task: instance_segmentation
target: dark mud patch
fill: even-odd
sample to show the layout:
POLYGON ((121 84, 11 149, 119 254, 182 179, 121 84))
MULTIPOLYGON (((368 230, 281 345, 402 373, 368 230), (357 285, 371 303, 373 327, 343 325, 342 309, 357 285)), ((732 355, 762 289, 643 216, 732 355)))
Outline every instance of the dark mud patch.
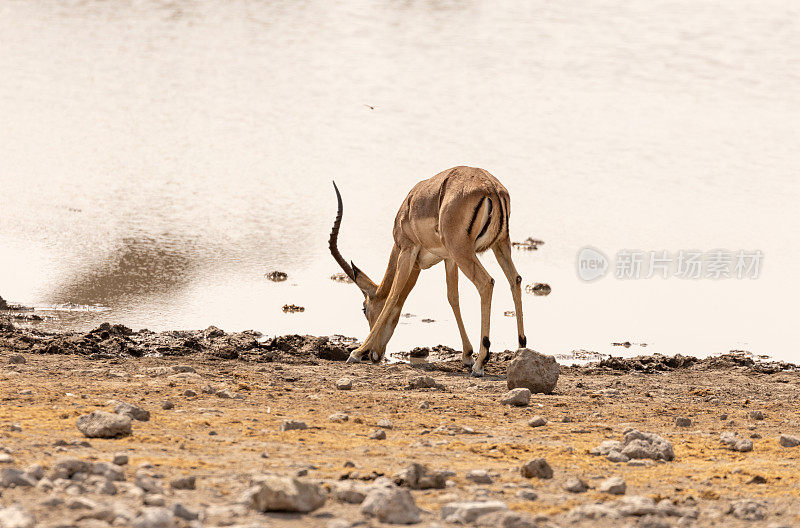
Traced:
POLYGON ((747 352, 739 351, 731 351, 731 352, 702 359, 679 354, 672 356, 666 356, 659 354, 629 358, 609 357, 598 362, 588 364, 584 367, 576 367, 583 373, 601 373, 611 371, 652 373, 670 371, 680 369, 711 370, 741 368, 756 372, 769 374, 787 371, 794 371, 799 368, 794 364, 780 361, 766 361, 756 358, 747 352))

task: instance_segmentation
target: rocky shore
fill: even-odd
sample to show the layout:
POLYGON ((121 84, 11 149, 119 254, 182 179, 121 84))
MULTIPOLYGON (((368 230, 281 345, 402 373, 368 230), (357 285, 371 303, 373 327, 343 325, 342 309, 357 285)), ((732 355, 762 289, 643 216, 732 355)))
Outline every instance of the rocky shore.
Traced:
POLYGON ((215 327, 200 331, 155 333, 107 323, 90 332, 50 334, 0 320, 0 527, 63 527, 306 526, 332 528, 410 524, 418 526, 554 527, 581 526, 794 526, 800 523, 800 405, 800 376, 794 364, 760 361, 740 352, 704 359, 682 356, 644 356, 631 359, 611 358, 581 367, 562 367, 555 389, 549 395, 511 386, 505 372, 515 353, 494 353, 484 379, 469 378, 460 363, 460 352, 442 346, 408 352, 414 363, 345 365, 344 360, 357 343, 348 337, 281 336, 268 339, 254 332, 227 333, 215 327))

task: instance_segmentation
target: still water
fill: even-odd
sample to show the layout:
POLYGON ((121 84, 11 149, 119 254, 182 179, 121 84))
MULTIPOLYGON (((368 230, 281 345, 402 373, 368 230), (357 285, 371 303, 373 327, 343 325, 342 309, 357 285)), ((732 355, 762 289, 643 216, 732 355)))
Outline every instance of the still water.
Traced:
MULTIPOLYGON (((0 292, 6 300, 35 306, 49 327, 89 328, 104 320, 156 330, 216 326, 229 330, 253 328, 263 332, 366 335, 357 288, 328 280, 338 269, 327 251, 327 238, 335 213, 334 178, 342 191, 346 207, 339 248, 378 281, 391 248, 391 226, 398 206, 413 184, 453 165, 480 166, 495 174, 512 193, 511 239, 534 236, 546 242, 537 252, 514 252, 524 283, 548 282, 554 291, 549 297, 524 296, 528 345, 554 355, 577 349, 621 352, 612 341, 645 342, 649 347, 627 351, 708 354, 741 349, 799 362, 796 326, 800 133, 800 4, 793 1, 459 1, 94 1, 5 1, 0 4, 0 292), (615 279, 612 275, 588 284, 576 275, 576 254, 588 244, 613 257, 619 250, 761 250, 764 255, 758 280, 615 279), (263 277, 272 269, 288 272, 289 281, 274 284, 263 277), (305 306, 302 314, 283 314, 286 302, 305 306)), ((402 319, 388 351, 441 343, 461 347, 445 293, 442 265, 423 273, 404 310, 417 316, 402 319)), ((492 326, 494 349, 515 346, 511 295, 490 252, 483 261, 496 280, 492 326)), ((462 275, 462 310, 474 344, 478 344, 478 296, 462 275)))

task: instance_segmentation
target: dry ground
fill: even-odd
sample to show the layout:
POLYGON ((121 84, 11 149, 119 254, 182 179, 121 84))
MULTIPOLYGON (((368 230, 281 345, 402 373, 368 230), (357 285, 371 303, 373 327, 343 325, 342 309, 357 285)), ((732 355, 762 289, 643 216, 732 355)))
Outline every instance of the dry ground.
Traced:
MULTIPOLYGON (((413 491, 417 504, 425 510, 422 526, 445 525, 438 512, 444 502, 482 498, 505 500, 512 510, 528 513, 544 525, 573 526, 566 515, 576 505, 617 499, 592 489, 582 494, 569 494, 561 488, 566 479, 577 475, 594 488, 606 477, 620 475, 628 483, 627 495, 643 495, 698 509, 699 519, 629 517, 619 521, 585 521, 585 525, 800 526, 800 449, 779 446, 779 433, 800 433, 799 373, 760 374, 743 367, 724 370, 683 369, 657 374, 594 372, 576 368, 563 371, 554 395, 534 395, 528 408, 500 405, 499 396, 507 389, 501 375, 474 380, 461 372, 424 371, 406 364, 354 366, 319 360, 317 365, 214 360, 200 357, 119 359, 89 359, 72 355, 23 354, 27 363, 9 365, 9 352, 0 350, 0 452, 5 448, 15 460, 0 467, 50 466, 58 457, 73 456, 88 460, 110 461, 114 453, 129 453, 128 482, 143 463, 167 479, 182 474, 198 476, 197 491, 166 491, 167 505, 176 501, 207 512, 206 525, 325 526, 335 519, 362 520, 358 507, 330 501, 321 509, 307 515, 245 513, 224 508, 235 503, 253 475, 266 472, 289 474, 307 470, 306 478, 333 482, 352 471, 351 478, 393 474, 411 462, 454 471, 453 484, 442 490, 413 491), (628 427, 661 434, 674 444, 675 461, 636 467, 589 455, 588 450, 607 439, 620 439, 628 427), (84 439, 74 424, 80 414, 107 407, 111 399, 131 402, 152 411, 150 422, 133 421, 133 435, 117 439, 84 439), (762 500, 767 519, 754 522, 738 519, 729 513, 731 502, 744 498, 762 500), (523 479, 518 468, 533 457, 545 457, 556 472, 553 480, 523 479), (718 440, 721 431, 736 431, 745 438, 757 432, 752 453, 738 453, 724 449, 718 440), (432 375, 445 389, 405 389, 408 378, 421 375, 432 375), (476 485, 465 479, 466 471, 485 468, 494 478, 494 483, 476 485), (394 423, 383 441, 368 438, 381 418, 394 423), (232 389, 241 399, 228 399, 201 392, 207 386, 232 389), (286 419, 305 420, 310 429, 280 432, 280 424, 286 419), (353 378, 353 390, 336 390, 335 381, 344 375, 353 378), (536 500, 519 499, 516 492, 529 485, 539 495, 536 500), (545 427, 531 428, 526 422, 536 413, 549 419, 545 427), (336 411, 349 413, 349 421, 335 424, 327 418, 336 411), (436 430, 449 425, 473 428, 474 434, 436 430), (679 429, 673 422, 678 415, 691 418, 693 426, 679 429), (171 365, 191 365, 197 372, 174 374, 171 365), (764 420, 750 419, 749 410, 763 410, 764 420), (174 410, 161 410, 164 400, 174 402, 174 410), (618 389, 619 395, 598 393, 602 389, 618 389), (198 393, 194 398, 182 395, 189 388, 198 393), (767 482, 750 483, 756 475, 767 482)), ((28 488, 3 489, 0 504, 21 503, 35 513, 41 526, 72 525, 99 526, 100 521, 78 521, 82 510, 37 505, 48 493, 28 488)), ((134 512, 142 506, 142 498, 121 488, 116 496, 87 495, 97 502, 123 503, 134 512)))

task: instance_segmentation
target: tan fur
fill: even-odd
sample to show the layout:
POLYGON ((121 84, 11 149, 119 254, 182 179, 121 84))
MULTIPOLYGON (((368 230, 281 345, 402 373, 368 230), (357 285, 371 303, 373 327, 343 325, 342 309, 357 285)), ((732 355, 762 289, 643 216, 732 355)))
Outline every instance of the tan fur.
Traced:
MULTIPOLYGON (((394 242, 387 269, 381 283, 377 285, 358 269, 351 270, 355 281, 365 296, 364 307, 371 331, 362 345, 351 353, 350 361, 359 361, 368 352, 373 361, 379 361, 395 328, 404 302, 416 282, 419 271, 445 260, 448 299, 455 315, 462 341, 464 364, 472 367, 472 374, 482 376, 489 351, 484 341, 488 340, 491 303, 494 282, 475 254, 492 249, 510 284, 515 305, 519 339, 524 342, 520 279, 511 259, 508 219, 510 215, 510 199, 508 191, 496 178, 483 169, 460 166, 440 173, 415 185, 404 200, 396 216, 393 232, 394 242), (477 287, 481 300, 481 343, 476 362, 472 361, 472 348, 463 325, 458 300, 458 269, 477 287)), ((331 251, 349 275, 349 271, 336 248, 336 240, 341 214, 341 208, 331 238, 331 251)))

